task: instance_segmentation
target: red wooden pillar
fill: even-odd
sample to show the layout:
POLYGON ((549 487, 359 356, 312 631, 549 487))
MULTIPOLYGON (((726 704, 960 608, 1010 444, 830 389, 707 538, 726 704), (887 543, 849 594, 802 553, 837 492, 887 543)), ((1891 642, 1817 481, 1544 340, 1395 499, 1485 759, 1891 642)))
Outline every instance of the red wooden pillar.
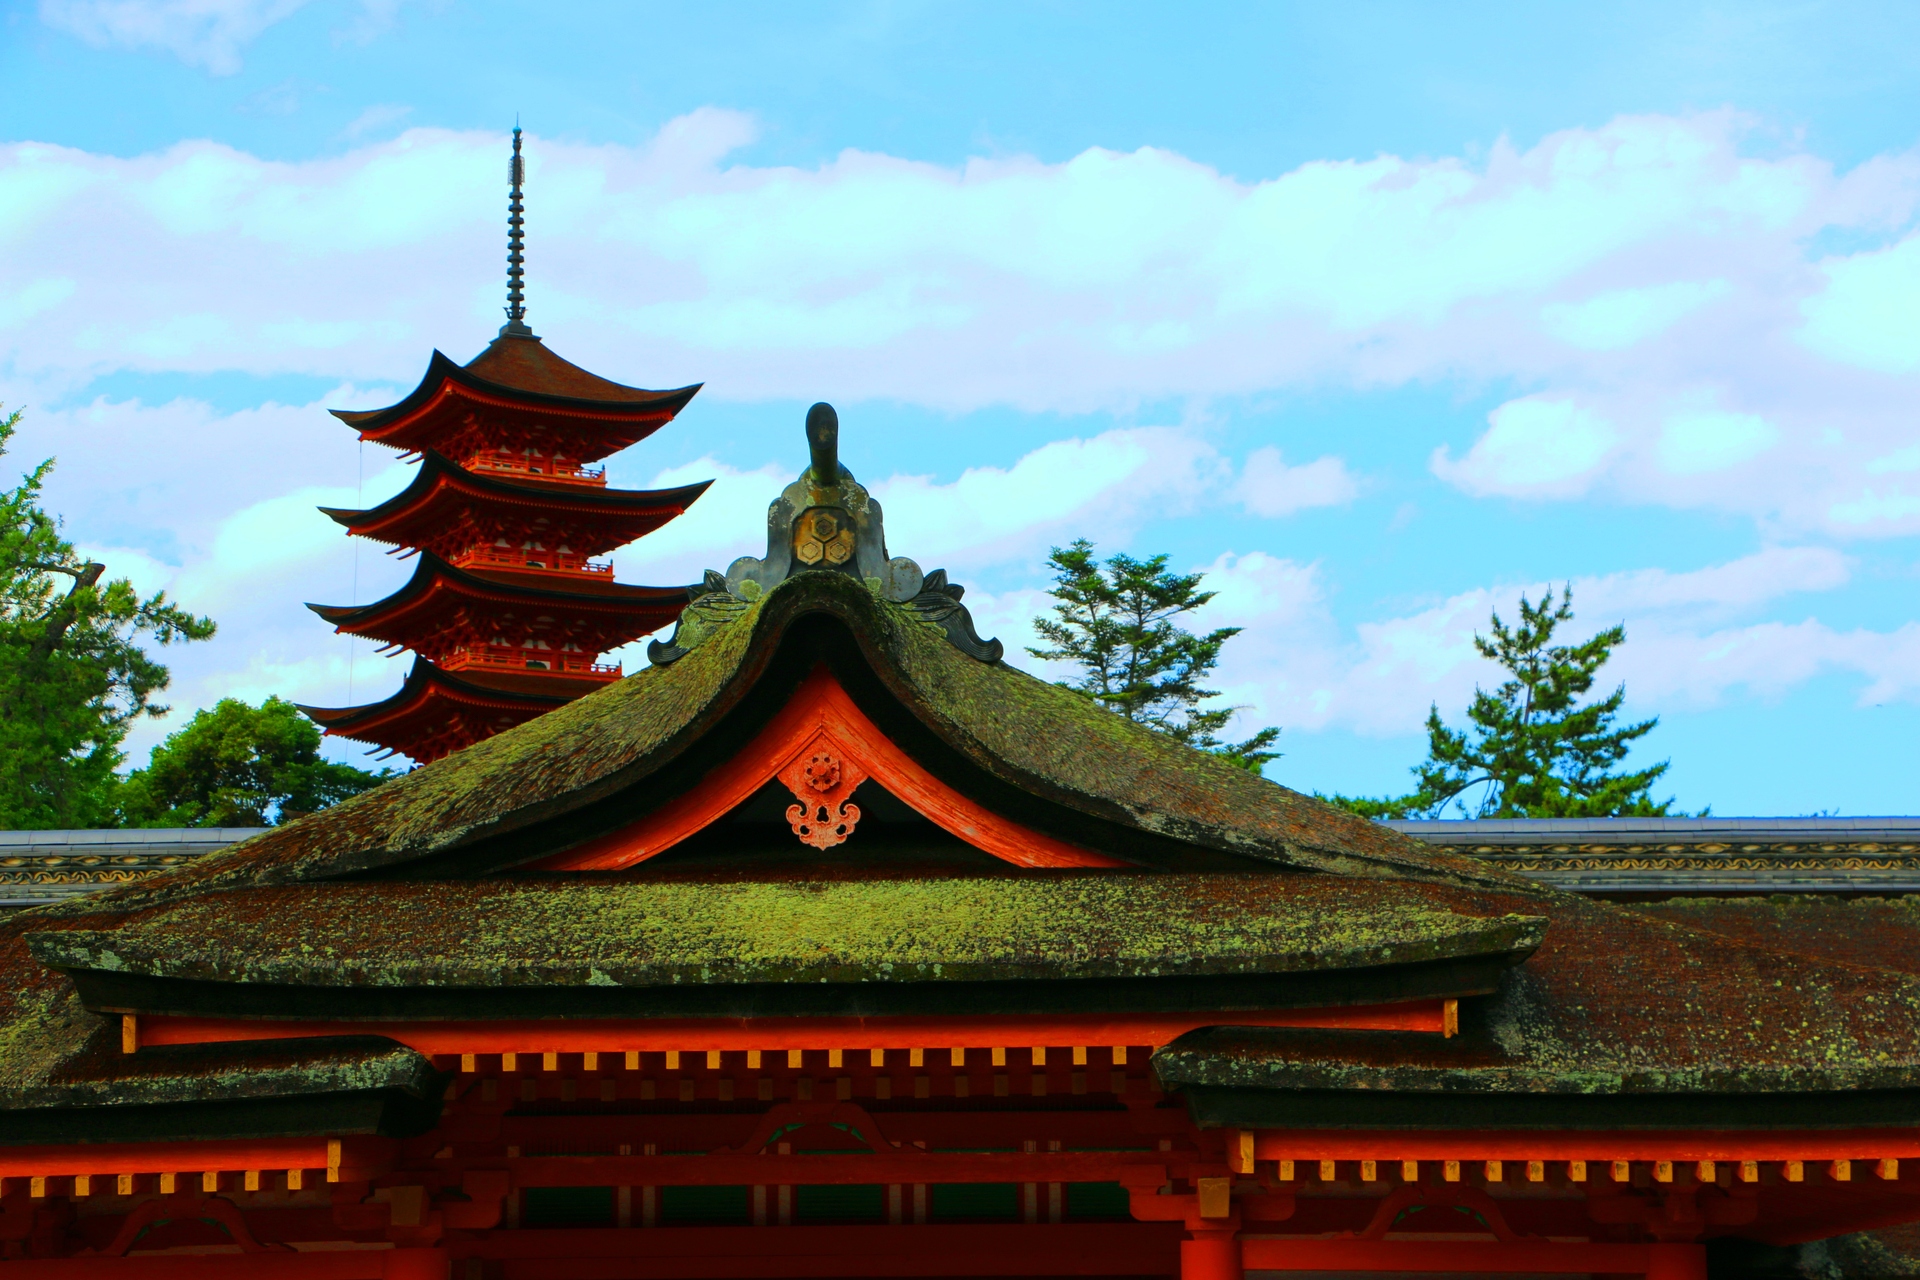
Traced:
POLYGON ((383 1280, 450 1280, 450 1264, 448 1252, 443 1249, 400 1248, 387 1253, 384 1259, 383 1280))
POLYGON ((1649 1247, 1649 1262, 1645 1280, 1706 1280, 1708 1274, 1705 1247, 1695 1244, 1654 1244, 1649 1247))
POLYGON ((1181 1245, 1181 1280, 1243 1280, 1241 1245, 1234 1230, 1194 1230, 1181 1245))

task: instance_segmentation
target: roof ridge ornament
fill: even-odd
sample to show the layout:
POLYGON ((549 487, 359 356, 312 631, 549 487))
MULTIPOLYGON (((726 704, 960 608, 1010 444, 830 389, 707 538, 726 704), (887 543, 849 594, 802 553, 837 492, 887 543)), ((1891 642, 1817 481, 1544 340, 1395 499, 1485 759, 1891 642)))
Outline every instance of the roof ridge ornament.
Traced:
POLYGON ((789 578, 804 572, 833 572, 860 579, 877 598, 906 607, 942 632, 959 650, 983 662, 999 662, 1005 649, 999 640, 982 640, 961 600, 965 588, 949 582, 944 568, 925 574, 913 560, 887 554, 881 506, 838 460, 839 419, 831 404, 815 403, 805 419, 810 463, 769 507, 767 553, 762 557, 740 556, 723 575, 709 569, 704 584, 692 588, 693 597, 670 641, 649 644, 649 657, 655 665, 665 665, 685 654, 718 627, 740 615, 751 602, 789 578))
POLYGON ((509 181, 510 185, 508 255, 506 323, 499 331, 499 335, 532 338, 536 336, 524 320, 526 311, 523 291, 524 265, 524 211, 522 191, 525 180, 525 165, 522 153, 522 130, 517 120, 512 135, 512 153, 509 166, 509 181))

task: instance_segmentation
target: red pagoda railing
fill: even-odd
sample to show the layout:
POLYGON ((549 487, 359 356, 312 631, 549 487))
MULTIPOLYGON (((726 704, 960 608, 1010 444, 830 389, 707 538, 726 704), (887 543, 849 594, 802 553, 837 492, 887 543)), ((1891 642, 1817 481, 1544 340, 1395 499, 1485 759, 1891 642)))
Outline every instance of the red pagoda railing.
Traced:
POLYGON ((519 548, 505 548, 481 545, 456 554, 449 562, 457 567, 510 569, 517 571, 537 571, 610 576, 615 572, 611 563, 591 560, 580 554, 519 548))
POLYGON ((601 487, 606 483, 604 466, 591 467, 574 464, 563 458, 533 456, 505 450, 480 450, 465 458, 461 464, 468 471, 479 473, 498 473, 516 476, 536 477, 565 483, 601 487))
POLYGON ((550 651, 486 647, 456 650, 438 659, 436 665, 447 671, 478 669, 505 671, 531 671, 584 676, 609 682, 621 678, 622 665, 597 663, 586 657, 550 651))

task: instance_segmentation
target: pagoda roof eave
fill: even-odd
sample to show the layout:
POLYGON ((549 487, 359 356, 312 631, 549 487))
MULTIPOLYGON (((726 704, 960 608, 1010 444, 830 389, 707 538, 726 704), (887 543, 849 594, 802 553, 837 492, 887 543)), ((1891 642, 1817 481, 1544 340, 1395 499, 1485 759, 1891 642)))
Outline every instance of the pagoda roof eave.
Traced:
POLYGON ((397 403, 378 410, 330 410, 333 415, 359 431, 366 438, 379 441, 393 433, 411 419, 428 409, 448 384, 471 391, 480 397, 599 419, 628 418, 671 420, 705 384, 660 391, 629 387, 598 378, 555 358, 551 358, 608 394, 603 397, 576 395, 493 381, 457 363, 436 349, 422 378, 414 390, 397 403))
MULTIPOLYGON (((471 707, 518 711, 545 712, 573 700, 574 694, 548 694, 521 687, 531 682, 512 673, 477 672, 453 674, 417 656, 406 678, 396 692, 381 701, 349 707, 331 708, 295 704, 299 710, 334 735, 364 740, 362 734, 393 723, 411 713, 431 697, 445 697, 471 707)), ((532 680, 552 683, 553 672, 535 675, 532 680)))
POLYGON ((309 603, 306 607, 341 630, 364 631, 399 612, 439 585, 467 598, 500 603, 555 604, 601 613, 628 613, 684 605, 688 598, 689 587, 653 587, 614 583, 599 591, 567 590, 514 579, 531 578, 533 573, 460 569, 430 552, 421 552, 416 569, 405 585, 382 599, 362 606, 337 606, 309 603))
POLYGON ((399 493, 370 509, 317 508, 324 514, 352 532, 379 540, 378 529, 431 500, 441 486, 451 486, 476 497, 522 506, 533 506, 587 514, 630 515, 671 512, 680 515, 713 484, 711 480, 664 490, 628 490, 593 488, 508 479, 469 471, 434 450, 426 450, 414 479, 399 493))

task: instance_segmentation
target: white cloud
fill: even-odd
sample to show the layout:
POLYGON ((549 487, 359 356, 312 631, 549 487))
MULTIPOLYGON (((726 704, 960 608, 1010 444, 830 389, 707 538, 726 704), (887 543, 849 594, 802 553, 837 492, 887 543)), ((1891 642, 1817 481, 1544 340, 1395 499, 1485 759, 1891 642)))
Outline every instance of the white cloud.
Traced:
MULTIPOLYGON (((1227 699, 1251 707, 1245 721, 1307 731, 1337 727, 1380 736, 1416 732, 1430 703, 1457 722, 1475 686, 1497 681, 1498 673, 1472 646, 1496 609, 1511 622, 1522 592, 1536 601, 1551 584, 1490 587, 1463 592, 1413 612, 1358 624, 1348 632, 1334 623, 1318 567, 1256 553, 1222 557, 1207 569, 1207 585, 1222 592, 1195 625, 1238 625, 1247 628, 1224 652, 1220 685, 1227 699)), ((1825 670, 1849 671, 1864 680, 1862 701, 1920 697, 1920 623, 1891 632, 1839 631, 1814 620, 1791 624, 1752 620, 1752 614, 1796 594, 1832 591, 1850 582, 1847 558, 1826 547, 1774 547, 1729 562, 1687 572, 1647 569, 1576 579, 1574 640, 1621 621, 1629 634, 1602 678, 1625 681, 1638 703, 1659 706, 1710 706, 1737 688, 1772 695, 1825 670)))
POLYGON ((1612 423, 1571 400, 1528 396, 1500 406, 1489 415, 1490 428, 1457 463, 1443 445, 1430 458, 1433 472, 1443 479, 1475 495, 1498 494, 1539 498, 1570 496, 1583 492, 1620 439, 1612 423))
POLYGON ((45 24, 70 33, 95 46, 161 50, 217 75, 229 75, 239 70, 241 50, 267 29, 301 9, 309 0, 40 0, 40 15, 45 24))
MULTIPOLYGON (((1116 429, 1091 438, 1054 441, 1031 451, 1006 468, 971 467, 951 482, 939 483, 928 477, 898 475, 866 482, 883 509, 889 553, 916 559, 927 571, 940 566, 964 574, 1014 561, 1037 563, 1053 543, 1083 534, 1096 540, 1125 538, 1147 516, 1178 514, 1223 482, 1225 467, 1212 448, 1183 430, 1167 427, 1116 429)), ((708 456, 652 475, 645 487, 662 488, 713 478, 714 486, 683 516, 613 556, 620 574, 631 581, 695 581, 705 568, 724 570, 735 556, 765 554, 766 506, 798 473, 774 463, 745 473, 708 456)), ((615 483, 630 483, 634 478, 613 475, 615 483)))
POLYGON ((75 292, 75 281, 66 277, 45 277, 28 282, 9 297, 0 297, 0 329, 22 325, 37 315, 66 301, 75 292))
POLYGON ((1055 441, 1029 453, 1009 468, 971 467, 951 484, 938 484, 923 476, 896 476, 872 487, 887 517, 889 550, 916 559, 929 569, 941 564, 966 571, 1011 560, 1038 561, 1052 543, 1083 535, 1097 541, 1123 537, 1145 516, 1185 513, 1197 497, 1223 480, 1224 465, 1208 444, 1179 429, 1164 427, 1112 430, 1091 438, 1055 441))
POLYGON ((1920 445, 1914 445, 1873 460, 1867 464, 1866 471, 1870 474, 1880 474, 1920 470, 1920 445))
POLYGON ((1542 309, 1542 321, 1549 332, 1574 346, 1597 351, 1609 351, 1632 346, 1663 332, 1688 313, 1729 291, 1726 280, 1679 281, 1657 286, 1604 292, 1578 303, 1554 303, 1542 309))
POLYGON ((353 140, 381 132, 399 123, 412 114, 413 109, 410 105, 388 103, 369 106, 343 129, 343 136, 353 140))
POLYGON ((681 466, 663 470, 646 479, 617 473, 622 461, 617 456, 609 462, 609 484, 662 490, 711 479, 714 483, 687 512, 639 541, 612 553, 617 575, 624 581, 660 585, 698 582, 706 569, 724 570, 736 556, 764 554, 767 507, 794 477, 772 463, 752 471, 741 471, 706 455, 681 466))
MULTIPOLYGON (((345 532, 315 509, 321 506, 352 508, 356 503, 354 487, 304 488, 251 504, 224 519, 204 553, 180 572, 175 582, 175 593, 184 602, 201 609, 217 610, 238 596, 254 594, 266 582, 292 582, 303 569, 338 552, 345 532)), ((364 544, 365 554, 378 554, 374 544, 364 544)))
POLYGON ((170 591, 177 575, 177 568, 158 559, 144 549, 98 545, 83 545, 75 546, 82 558, 106 565, 104 578, 109 581, 126 578, 138 595, 145 598, 162 591, 170 591))
POLYGON ((1241 503, 1251 514, 1272 518, 1315 507, 1345 505, 1358 496, 1359 486, 1340 458, 1328 455, 1299 466, 1287 466, 1278 447, 1267 446, 1254 450, 1248 457, 1235 493, 1241 503))
MULTIPOLYGON (((1814 155, 1747 156, 1737 116, 1626 117, 1485 158, 1311 163, 1263 181, 1238 181, 1166 150, 1089 151, 1057 165, 1011 156, 946 167, 851 150, 814 169, 729 163, 757 131, 751 117, 708 107, 673 121, 635 147, 529 140, 532 320, 560 351, 610 376, 650 386, 708 379, 710 398, 890 398, 957 411, 997 404, 1065 412, 1311 386, 1369 386, 1435 378, 1515 387, 1510 408, 1471 454, 1438 467, 1467 492, 1553 498, 1585 493, 1739 512, 1789 528, 1881 535, 1920 530, 1903 486, 1866 488, 1865 464, 1912 442, 1912 380, 1915 241, 1818 265, 1805 248, 1824 229, 1880 234, 1912 218, 1920 158, 1884 156, 1841 175, 1814 155), (1738 448, 1669 421, 1703 408, 1759 418, 1775 436, 1765 469, 1725 462, 1738 448), (1843 443, 1824 443, 1838 411, 1847 419, 1843 443)), ((33 144, 0 151, 0 312, 31 302, 33 322, 0 329, 0 368, 63 387, 115 369, 319 374, 344 380, 412 380, 425 347, 474 351, 498 323, 500 138, 416 128, 337 157, 278 164, 203 141, 128 160, 33 144)), ((1393 429, 1422 454, 1434 443, 1413 420, 1393 429)))
POLYGON ((1852 573, 1847 557, 1829 547, 1770 547, 1742 558, 1706 568, 1681 572, 1653 568, 1583 578, 1577 586, 1581 612, 1605 617, 1622 617, 1662 610, 1750 608, 1790 594, 1834 590, 1849 582, 1852 573))
POLYGON ((1824 290, 1809 297, 1801 307, 1807 321, 1799 336, 1808 347, 1831 359, 1886 373, 1905 374, 1920 369, 1920 233, 1887 248, 1830 260, 1821 267, 1826 278, 1824 290))
MULTIPOLYGON (((1479 438, 1457 458, 1416 418, 1382 427, 1394 447, 1466 493, 1546 499, 1584 495, 1740 512, 1789 542, 1809 529, 1870 537, 1920 532, 1920 463, 1915 462, 1920 237, 1818 263, 1805 247, 1825 230, 1900 235, 1911 219, 1920 161, 1891 155, 1839 175, 1814 155, 1743 153, 1740 121, 1725 115, 1625 118, 1470 162, 1454 159, 1313 163, 1263 181, 1238 181, 1164 150, 1090 151, 1057 165, 1011 156, 946 167, 851 150, 812 170, 729 162, 757 127, 740 113, 708 109, 680 118, 637 147, 530 141, 533 321, 558 351, 601 374, 644 386, 708 380, 707 398, 895 399, 957 411, 996 405, 1064 412, 1259 392, 1428 384, 1509 388, 1479 438)), ((344 383, 323 405, 385 404, 413 383, 430 346, 464 359, 498 326, 501 139, 416 128, 340 156, 282 164, 202 141, 128 159, 30 143, 0 149, 0 401, 45 403, 112 371, 320 375, 344 383)), ((96 401, 27 418, 17 453, 61 455, 52 499, 85 541, 221 611, 222 640, 173 655, 183 691, 298 684, 303 696, 338 701, 349 651, 298 603, 373 598, 406 570, 350 543, 309 508, 360 486, 352 437, 316 404, 216 413, 204 404, 96 401)), ((1036 561, 1050 543, 1084 532, 1110 545, 1154 518, 1228 500, 1259 516, 1354 500, 1360 483, 1338 456, 1291 464, 1275 447, 1254 448, 1237 478, 1199 430, 1151 426, 1027 444, 1019 460, 955 477, 865 477, 886 505, 893 551, 962 574, 1036 561)), ((1430 697, 1455 706, 1478 676, 1469 636, 1518 589, 1487 587, 1355 628, 1334 625, 1325 570, 1252 552, 1216 562, 1214 617, 1268 619, 1230 647, 1224 689, 1279 724, 1402 732, 1430 697)), ((1784 590, 1829 591, 1849 573, 1839 553, 1787 547, 1684 575, 1651 571, 1576 581, 1584 609, 1629 621, 1634 681, 1700 698, 1810 670, 1849 669, 1891 697, 1913 687, 1906 635, 1754 618, 1784 590)), ((619 475, 623 485, 719 481, 689 515, 617 557, 625 580, 672 583, 762 549, 764 507, 792 471, 705 458, 657 476, 619 475)), ((209 67, 234 57, 275 6, 74 4, 46 9, 102 41, 175 49, 209 67)), ((1013 647, 1045 597, 1016 584, 968 598, 1013 647)), ((358 653, 356 697, 399 677, 358 653)), ((409 474, 370 454, 364 498, 409 474)))
MULTIPOLYGON (((34 414, 17 455, 65 454, 49 504, 87 530, 111 530, 131 517, 154 537, 154 546, 128 546, 100 537, 86 541, 114 576, 130 576, 143 592, 162 588, 186 607, 213 615, 221 626, 217 640, 164 654, 177 674, 173 699, 185 712, 223 696, 259 697, 268 692, 324 705, 386 695, 395 686, 402 668, 374 657, 372 643, 336 637, 302 603, 365 603, 398 588, 413 566, 346 534, 314 508, 372 506, 404 487, 414 473, 385 450, 353 445, 352 434, 314 405, 219 415, 191 400, 156 406, 102 400, 68 414, 34 414), (328 481, 288 487, 303 475, 328 481)), ((1149 426, 1048 443, 1003 468, 972 468, 946 484, 919 475, 875 479, 870 486, 887 510, 891 551, 962 576, 1013 560, 1038 563, 1050 543, 1078 534, 1124 540, 1147 517, 1182 511, 1226 483, 1227 467, 1209 445, 1183 429, 1149 426)), ((792 463, 742 470, 708 456, 643 476, 617 455, 610 462, 612 484, 664 489, 710 478, 715 483, 686 514, 612 556, 621 580, 663 585, 696 581, 706 568, 724 569, 736 555, 764 553, 766 506, 795 475, 792 463)), ((977 591, 968 597, 987 627, 1000 626, 1016 651, 1028 641, 1030 619, 1045 593, 1015 589, 997 596, 977 591)), ((392 395, 346 387, 324 397, 328 404, 376 404, 392 395)), ((132 745, 136 755, 179 719, 142 727, 132 745)), ((645 661, 645 641, 608 656, 632 668, 645 661)))
POLYGON ((1769 449, 1778 438, 1778 432, 1762 418, 1752 414, 1707 411, 1678 413, 1668 418, 1655 450, 1662 468, 1677 475, 1693 475, 1724 470, 1746 462, 1769 449))

